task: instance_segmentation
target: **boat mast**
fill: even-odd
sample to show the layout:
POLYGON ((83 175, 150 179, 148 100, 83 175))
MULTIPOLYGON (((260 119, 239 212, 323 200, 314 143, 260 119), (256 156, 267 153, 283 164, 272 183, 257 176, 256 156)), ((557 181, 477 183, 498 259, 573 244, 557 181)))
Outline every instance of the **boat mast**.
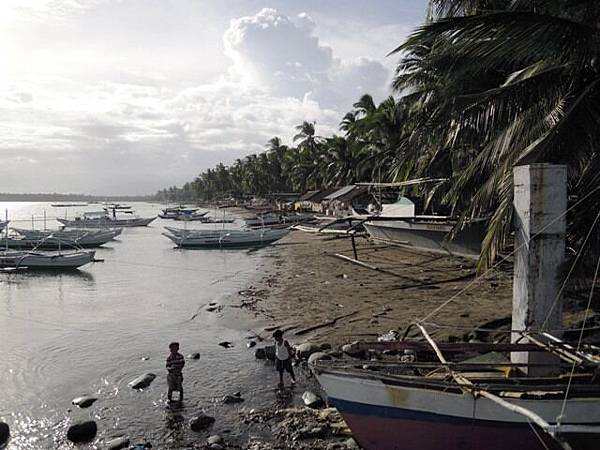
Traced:
MULTIPOLYGON (((561 302, 560 273, 565 257, 566 210, 567 204, 567 172, 566 165, 538 164, 514 167, 514 216, 515 234, 514 245, 515 249, 513 295, 512 329, 516 331, 512 334, 511 341, 528 342, 520 331, 539 331, 543 328, 556 334, 561 328, 562 307, 561 302)), ((511 359, 512 363, 531 364, 527 370, 529 376, 553 376, 559 372, 559 358, 547 352, 512 352, 511 359)))

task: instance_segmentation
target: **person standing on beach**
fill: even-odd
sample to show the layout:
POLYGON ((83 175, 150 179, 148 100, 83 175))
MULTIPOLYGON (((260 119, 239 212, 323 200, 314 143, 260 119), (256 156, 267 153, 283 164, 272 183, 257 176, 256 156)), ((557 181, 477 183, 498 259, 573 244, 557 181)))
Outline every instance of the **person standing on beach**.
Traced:
POLYGON ((179 402, 183 401, 183 390, 182 386, 183 378, 182 371, 185 364, 184 356, 179 353, 179 343, 173 342, 169 344, 170 353, 166 360, 166 366, 168 373, 167 377, 168 387, 168 401, 171 402, 173 391, 179 391, 179 402))
POLYGON ((292 384, 296 383, 295 375, 292 366, 292 360, 293 350, 287 340, 283 340, 283 332, 280 330, 276 330, 273 334, 275 341, 275 355, 276 369, 279 373, 279 387, 283 387, 283 374, 285 369, 290 375, 292 380, 292 384))

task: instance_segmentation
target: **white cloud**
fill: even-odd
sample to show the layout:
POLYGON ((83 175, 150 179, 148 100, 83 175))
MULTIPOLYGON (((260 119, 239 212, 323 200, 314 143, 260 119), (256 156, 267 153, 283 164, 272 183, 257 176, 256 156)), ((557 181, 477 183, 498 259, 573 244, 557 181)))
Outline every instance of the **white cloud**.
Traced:
MULTIPOLYGON (((318 134, 327 135, 335 132, 340 119, 361 94, 368 92, 381 100, 387 93, 387 82, 390 72, 368 51, 340 58, 332 46, 324 44, 318 37, 319 25, 312 14, 299 13, 289 16, 270 8, 231 20, 209 41, 211 34, 202 34, 191 19, 186 30, 186 51, 180 56, 201 65, 206 48, 221 52, 220 75, 210 76, 185 65, 172 64, 177 41, 171 41, 167 47, 140 46, 140 42, 158 43, 160 39, 149 30, 144 31, 144 8, 139 9, 140 35, 133 41, 122 39, 122 46, 101 47, 99 37, 105 34, 109 38, 115 22, 123 25, 117 32, 130 33, 131 3, 118 0, 13 0, 8 4, 0 0, 0 12, 11 6, 12 13, 39 19, 26 43, 37 51, 26 55, 15 39, 3 56, 10 69, 0 75, 0 191, 74 191, 94 193, 148 193, 168 185, 189 181, 202 170, 222 161, 227 164, 250 153, 262 151, 269 138, 279 136, 290 143, 296 125, 305 120, 316 121, 318 134), (56 29, 62 34, 58 43, 49 38, 56 29), (87 33, 84 24, 93 23, 94 29, 87 33), (188 53, 195 45, 200 56, 188 53), (73 29, 78 31, 77 40, 70 37, 73 29), (95 35, 91 42, 85 40, 89 33, 95 35), (112 19, 104 23, 98 18, 102 16, 112 19)), ((162 0, 148 0, 152 10, 151 29, 161 17, 169 17, 170 9, 162 0)), ((178 0, 178 14, 185 14, 184 4, 197 9, 197 3, 190 0, 178 0)), ((28 27, 11 25, 17 36, 26 36, 28 27)), ((0 64, 3 57, 1 44, 6 41, 0 30, 0 64)), ((133 0, 139 6, 149 3, 133 0)))

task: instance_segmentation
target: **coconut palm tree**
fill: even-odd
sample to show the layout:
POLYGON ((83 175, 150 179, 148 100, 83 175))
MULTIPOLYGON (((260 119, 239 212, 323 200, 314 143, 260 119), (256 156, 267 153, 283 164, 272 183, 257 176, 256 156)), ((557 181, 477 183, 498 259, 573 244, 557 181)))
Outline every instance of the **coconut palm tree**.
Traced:
MULTIPOLYGON (((537 162, 568 164, 570 193, 586 200, 574 207, 569 229, 571 243, 581 243, 600 208, 600 195, 591 195, 599 187, 600 159, 597 150, 600 140, 600 130, 597 125, 600 119, 600 2, 593 0, 432 0, 430 4, 431 20, 413 33, 405 43, 391 53, 403 53, 393 87, 399 92, 410 93, 406 101, 413 104, 411 119, 417 125, 411 137, 412 147, 418 149, 410 155, 410 164, 421 170, 443 153, 454 162, 449 190, 444 201, 463 209, 462 218, 492 214, 479 268, 487 267, 503 246, 509 234, 512 216, 512 170, 515 165, 537 162)), ((582 251, 597 254, 600 247, 600 232, 582 251)))

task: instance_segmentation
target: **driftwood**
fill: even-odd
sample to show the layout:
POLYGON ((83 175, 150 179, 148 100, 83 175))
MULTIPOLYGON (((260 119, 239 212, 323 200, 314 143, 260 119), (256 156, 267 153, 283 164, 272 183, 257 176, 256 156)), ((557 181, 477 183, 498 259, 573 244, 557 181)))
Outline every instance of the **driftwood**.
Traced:
POLYGON ((303 335, 321 328, 334 325, 337 321, 356 314, 360 311, 353 311, 353 312, 335 317, 327 321, 310 327, 299 330, 293 334, 298 335, 303 335))
POLYGON ((372 270, 378 271, 381 270, 377 267, 358 260, 341 254, 336 253, 331 256, 333 256, 358 265, 372 270))

